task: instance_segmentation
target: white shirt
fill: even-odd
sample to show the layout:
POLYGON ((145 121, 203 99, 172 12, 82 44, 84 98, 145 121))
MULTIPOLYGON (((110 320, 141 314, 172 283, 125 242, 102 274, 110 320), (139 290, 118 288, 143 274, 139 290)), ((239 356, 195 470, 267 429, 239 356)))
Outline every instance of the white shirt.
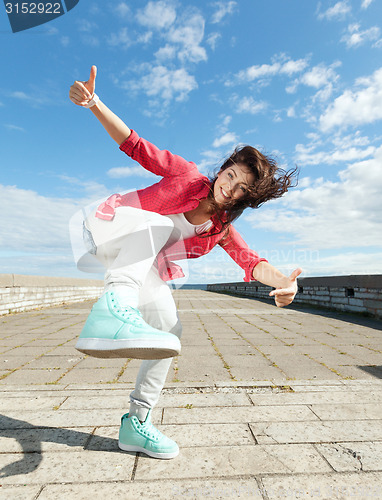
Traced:
POLYGON ((179 239, 184 240, 195 236, 203 233, 209 230, 212 226, 212 222, 210 219, 202 224, 196 225, 193 224, 188 221, 183 213, 167 215, 173 222, 175 230, 170 238, 170 244, 179 239), (180 239, 179 236, 179 231, 180 233, 180 239))

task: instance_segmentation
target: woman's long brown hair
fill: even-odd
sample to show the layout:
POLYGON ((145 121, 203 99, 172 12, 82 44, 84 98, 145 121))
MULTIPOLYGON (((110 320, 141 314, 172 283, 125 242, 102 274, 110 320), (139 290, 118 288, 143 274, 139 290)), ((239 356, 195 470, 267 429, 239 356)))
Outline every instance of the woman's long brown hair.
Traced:
MULTIPOLYGON (((278 167, 277 162, 271 157, 265 155, 253 147, 246 145, 244 146, 238 146, 234 151, 224 162, 218 171, 221 172, 236 164, 240 164, 244 165, 254 174, 255 178, 254 183, 249 187, 245 196, 226 205, 222 208, 214 199, 214 186, 217 179, 217 175, 211 179, 210 191, 208 197, 211 212, 216 217, 220 227, 218 232, 211 234, 219 234, 225 230, 229 229, 229 225, 237 219, 247 207, 258 208, 267 201, 280 197, 290 189, 288 188, 297 186, 299 169, 296 167, 293 169, 286 171, 278 167)), ((211 236, 210 232, 204 236, 211 236)))

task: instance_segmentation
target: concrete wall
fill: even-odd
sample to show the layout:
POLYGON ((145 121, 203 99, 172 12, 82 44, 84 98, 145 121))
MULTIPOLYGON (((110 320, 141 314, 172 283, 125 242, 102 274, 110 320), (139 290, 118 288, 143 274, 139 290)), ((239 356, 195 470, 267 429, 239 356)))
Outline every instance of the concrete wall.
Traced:
MULTIPOLYGON (((294 302, 299 303, 315 305, 332 309, 351 312, 362 313, 378 318, 382 318, 382 275, 350 275, 348 276, 337 276, 304 278, 298 279, 299 291, 295 298, 294 302)), ((258 282, 239 282, 237 283, 224 283, 208 285, 207 289, 211 291, 225 291, 239 296, 259 298, 275 300, 268 295, 272 288, 262 285, 258 282)))
POLYGON ((61 278, 8 274, 0 275, 0 315, 8 314, 14 312, 19 312, 44 307, 98 298, 103 289, 103 281, 86 279, 61 278))

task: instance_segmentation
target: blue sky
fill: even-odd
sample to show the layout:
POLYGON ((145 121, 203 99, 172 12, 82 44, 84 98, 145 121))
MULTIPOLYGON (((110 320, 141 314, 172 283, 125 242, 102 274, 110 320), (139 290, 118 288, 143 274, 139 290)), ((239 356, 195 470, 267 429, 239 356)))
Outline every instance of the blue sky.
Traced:
MULTIPOLYGON (((162 149, 167 149, 197 163, 203 173, 213 172, 238 143, 250 144, 275 156, 283 169, 300 166, 300 184, 282 198, 245 213, 235 224, 250 246, 287 274, 300 265, 305 276, 382 273, 381 225, 382 159, 382 25, 382 3, 377 0, 331 0, 149 1, 82 1, 64 16, 44 25, 13 35, 4 9, 0 9, 1 62, 0 123, 2 226, 0 234, 1 273, 91 277, 76 270, 69 239, 69 220, 79 209, 111 194, 145 186, 157 181, 121 152, 89 111, 73 105, 67 95, 73 80, 87 80, 92 63, 98 67, 96 91, 102 100, 132 128, 162 149)), ((195 283, 243 280, 243 272, 219 247, 205 257, 188 263, 188 282, 195 283)))

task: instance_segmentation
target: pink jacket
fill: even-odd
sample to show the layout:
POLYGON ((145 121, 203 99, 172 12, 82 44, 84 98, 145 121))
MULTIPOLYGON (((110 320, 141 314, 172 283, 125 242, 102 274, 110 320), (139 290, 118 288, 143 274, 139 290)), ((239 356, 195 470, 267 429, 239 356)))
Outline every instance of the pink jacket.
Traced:
MULTIPOLYGON (((210 187, 210 180, 200 173, 195 164, 167 151, 162 151, 152 144, 139 136, 133 129, 130 136, 121 144, 120 149, 146 169, 155 174, 163 177, 160 181, 149 187, 123 195, 114 194, 98 207, 96 217, 106 220, 112 220, 117 206, 131 206, 165 215, 184 213, 197 207, 200 200, 207 197, 210 187)), ((201 237, 197 236, 176 243, 168 247, 164 247, 158 255, 158 271, 163 280, 171 280, 185 276, 181 268, 171 260, 196 258, 206 254, 218 243, 245 272, 244 281, 251 281, 253 269, 259 262, 266 260, 250 249, 235 228, 231 224, 228 237, 225 231, 219 234, 201 237)), ((214 233, 221 227, 219 221, 212 216, 213 225, 209 232, 214 233)))

